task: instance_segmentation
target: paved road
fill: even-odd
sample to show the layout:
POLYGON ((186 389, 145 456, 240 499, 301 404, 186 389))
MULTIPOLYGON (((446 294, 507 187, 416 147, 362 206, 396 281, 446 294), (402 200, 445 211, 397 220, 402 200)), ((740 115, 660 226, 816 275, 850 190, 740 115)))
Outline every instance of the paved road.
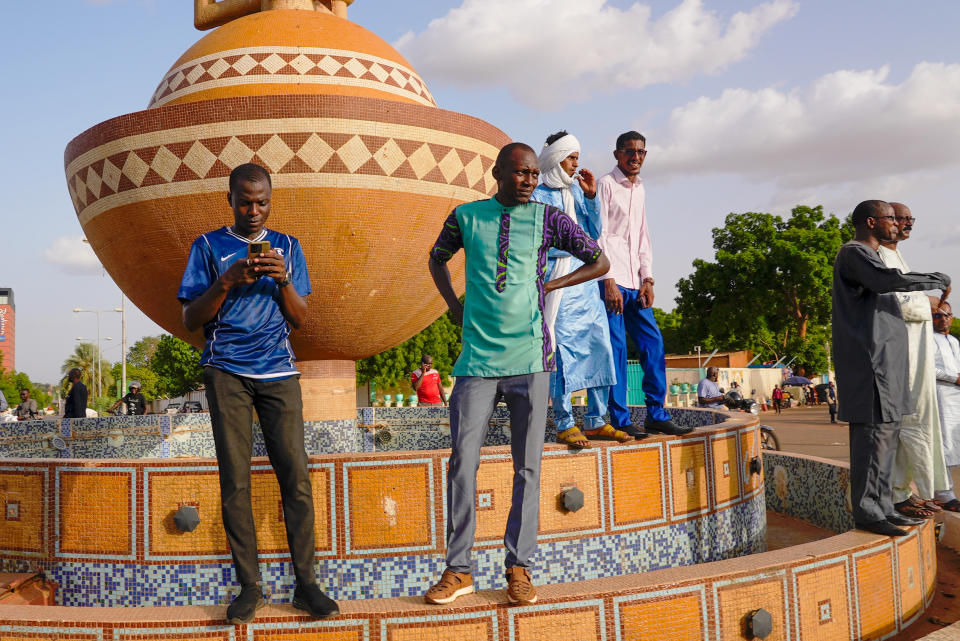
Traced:
POLYGON ((826 405, 821 406, 788 408, 778 415, 774 411, 760 412, 760 423, 773 428, 780 442, 781 450, 849 462, 848 424, 844 423, 830 424, 829 413, 826 405))

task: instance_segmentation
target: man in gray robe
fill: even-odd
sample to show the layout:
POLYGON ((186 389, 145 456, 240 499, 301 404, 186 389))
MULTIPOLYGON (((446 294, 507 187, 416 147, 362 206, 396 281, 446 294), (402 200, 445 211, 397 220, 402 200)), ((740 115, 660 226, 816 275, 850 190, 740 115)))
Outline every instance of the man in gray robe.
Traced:
POLYGON ((914 410, 908 387, 908 346, 906 330, 898 302, 892 292, 940 289, 944 300, 949 293, 950 277, 940 273, 906 273, 884 266, 878 254, 879 243, 896 239, 899 232, 893 208, 883 200, 867 200, 854 209, 852 220, 856 230, 855 238, 840 249, 834 263, 832 328, 838 390, 845 402, 839 406, 839 418, 850 423, 851 495, 855 523, 858 528, 885 535, 906 535, 898 525, 916 525, 922 521, 904 517, 895 511, 892 500, 891 475, 901 418, 914 410))

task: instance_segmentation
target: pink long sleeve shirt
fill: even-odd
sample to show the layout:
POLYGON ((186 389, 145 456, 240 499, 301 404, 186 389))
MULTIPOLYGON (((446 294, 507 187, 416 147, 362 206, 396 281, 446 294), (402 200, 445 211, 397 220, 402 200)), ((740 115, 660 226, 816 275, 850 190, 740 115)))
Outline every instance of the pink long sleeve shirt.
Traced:
POLYGON ((597 199, 601 214, 602 230, 598 242, 611 264, 610 270, 604 278, 613 278, 619 286, 630 289, 640 289, 643 279, 652 277, 652 248, 645 213, 645 190, 641 179, 632 182, 616 167, 598 180, 597 199))

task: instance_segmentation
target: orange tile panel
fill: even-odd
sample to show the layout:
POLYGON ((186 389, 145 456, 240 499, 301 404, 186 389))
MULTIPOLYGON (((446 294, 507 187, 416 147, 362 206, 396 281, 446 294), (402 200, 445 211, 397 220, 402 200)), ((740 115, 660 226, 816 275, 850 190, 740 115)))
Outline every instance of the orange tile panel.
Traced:
POLYGON ((298 629, 265 630, 260 628, 255 629, 252 636, 254 641, 363 641, 365 637, 362 630, 356 627, 333 629, 319 628, 306 624, 298 629))
POLYGON ((581 530, 594 530, 602 527, 601 502, 598 473, 599 457, 593 455, 575 456, 551 456, 543 458, 541 471, 540 516, 539 533, 545 534, 581 530), (562 493, 570 487, 575 487, 584 493, 584 503, 582 508, 575 512, 565 510, 562 505, 562 493))
POLYGON ((760 475, 751 473, 749 468, 751 459, 756 456, 760 455, 757 439, 756 430, 745 432, 739 434, 741 454, 741 460, 744 492, 748 493, 760 487, 762 479, 762 472, 760 475))
POLYGON ((132 528, 133 524, 130 505, 132 479, 129 473, 61 471, 60 476, 60 497, 59 534, 61 553, 129 555, 133 553, 132 528), (109 506, 111 509, 97 509, 93 506, 109 506))
POLYGON ((153 555, 176 554, 228 554, 229 550, 222 520, 218 471, 214 467, 208 472, 198 472, 182 473, 150 472, 147 476, 149 503, 150 507, 148 553, 153 555), (200 523, 194 531, 188 534, 179 532, 172 518, 182 503, 196 507, 200 516, 200 523))
POLYGON ((784 585, 782 579, 778 579, 733 584, 718 588, 718 596, 720 616, 720 641, 738 641, 743 638, 744 620, 749 613, 760 608, 767 610, 773 618, 773 631, 764 641, 788 641, 787 632, 787 614, 784 609, 784 585))
MULTIPOLYGON (((254 522, 257 531, 258 547, 261 552, 274 551, 289 551, 279 485, 272 469, 254 471, 251 475, 251 487, 254 522)), ((329 484, 328 471, 324 469, 310 471, 315 514, 314 530, 317 549, 329 549, 331 538, 329 530, 329 484)))
POLYGON ((478 505, 477 514, 476 541, 502 541, 512 500, 513 474, 513 464, 509 458, 504 460, 496 459, 482 460, 478 470, 477 480, 478 502, 481 497, 485 501, 489 499, 489 506, 478 505))
POLYGON ((900 616, 903 621, 908 620, 920 611, 923 607, 922 564, 919 539, 915 537, 910 537, 904 541, 897 540, 898 579, 900 594, 900 616))
POLYGON ((42 553, 46 552, 46 537, 44 533, 44 516, 46 512, 46 506, 44 486, 44 475, 42 471, 0 471, 0 549, 7 551, 42 553))
POLYGON ((849 604, 847 590, 847 575, 844 563, 836 564, 804 571, 796 575, 796 598, 799 615, 799 638, 805 641, 836 641, 840 639, 848 639, 850 635, 849 604))
POLYGON ((575 611, 559 612, 555 614, 549 614, 543 611, 520 614, 515 617, 513 623, 514 633, 510 638, 516 641, 543 641, 552 639, 575 640, 600 639, 599 615, 598 610, 592 609, 575 611))
POLYGON ((877 639, 896 629, 896 612, 892 568, 893 561, 892 550, 888 549, 877 553, 859 557, 854 560, 857 572, 857 589, 861 635, 863 639, 877 639))
POLYGON ((738 462, 738 450, 736 434, 732 434, 728 437, 713 440, 711 444, 713 463, 715 504, 723 504, 740 497, 740 474, 738 462))
POLYGON ((376 466, 372 467, 362 466, 352 467, 347 470, 349 489, 350 549, 416 546, 431 544, 431 523, 433 516, 429 500, 433 490, 429 482, 428 465, 424 463, 376 466))
POLYGON ((662 490, 663 478, 660 463, 660 448, 648 448, 612 452, 610 456, 611 466, 611 477, 608 491, 613 493, 613 524, 619 526, 664 518, 662 499, 662 490))
POLYGON ((673 512, 675 516, 682 516, 687 513, 700 511, 708 507, 707 473, 705 459, 705 446, 703 442, 668 446, 672 478, 672 490, 673 512))
POLYGON ((923 567, 923 571, 925 592, 928 596, 932 594, 936 584, 936 577, 937 565, 936 552, 935 529, 933 523, 928 521, 922 526, 919 535, 923 567))
POLYGON ((621 629, 621 637, 625 639, 651 640, 668 638, 672 641, 702 641, 705 623, 703 616, 701 598, 699 594, 676 596, 622 604, 620 613, 621 629), (665 636, 667 622, 669 622, 669 634, 665 636))
POLYGON ((488 619, 484 621, 464 622, 445 621, 439 622, 401 624, 388 627, 385 641, 443 641, 454 638, 458 641, 487 641, 493 637, 492 621, 488 619))

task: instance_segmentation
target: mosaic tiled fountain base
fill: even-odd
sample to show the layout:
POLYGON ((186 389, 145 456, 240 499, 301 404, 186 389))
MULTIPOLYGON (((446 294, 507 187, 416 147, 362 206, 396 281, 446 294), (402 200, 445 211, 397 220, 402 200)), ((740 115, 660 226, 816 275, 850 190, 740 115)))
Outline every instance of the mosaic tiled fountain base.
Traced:
MULTIPOLYGON (((60 585, 59 602, 64 605, 149 606, 220 604, 231 600, 236 587, 221 519, 216 465, 207 414, 21 423, 0 440, 0 500, 8 515, 0 539, 3 570, 44 569, 60 585), (179 532, 172 516, 181 505, 197 506, 202 521, 194 532, 179 532)), ((538 581, 556 583, 602 578, 712 561, 761 551, 766 529, 761 478, 749 468, 757 453, 757 427, 736 419, 712 424, 724 414, 678 410, 676 420, 702 426, 684 438, 653 438, 633 444, 604 446, 577 453, 555 444, 547 445, 543 464, 539 548, 534 560, 538 581), (561 495, 573 486, 584 492, 584 507, 574 512, 563 509, 561 495)), ((443 569, 446 472, 450 441, 445 408, 367 408, 353 421, 311 422, 306 431, 315 499, 318 581, 336 598, 346 600, 419 595, 443 569)), ((504 553, 502 539, 509 504, 512 473, 507 412, 499 409, 492 420, 479 473, 476 581, 480 589, 500 586, 504 553)), ((289 601, 293 586, 276 481, 267 459, 254 460, 253 493, 264 583, 274 601, 289 601)), ((262 439, 257 428, 255 455, 264 456, 262 439)), ((643 422, 643 408, 636 408, 636 421, 643 422)))

